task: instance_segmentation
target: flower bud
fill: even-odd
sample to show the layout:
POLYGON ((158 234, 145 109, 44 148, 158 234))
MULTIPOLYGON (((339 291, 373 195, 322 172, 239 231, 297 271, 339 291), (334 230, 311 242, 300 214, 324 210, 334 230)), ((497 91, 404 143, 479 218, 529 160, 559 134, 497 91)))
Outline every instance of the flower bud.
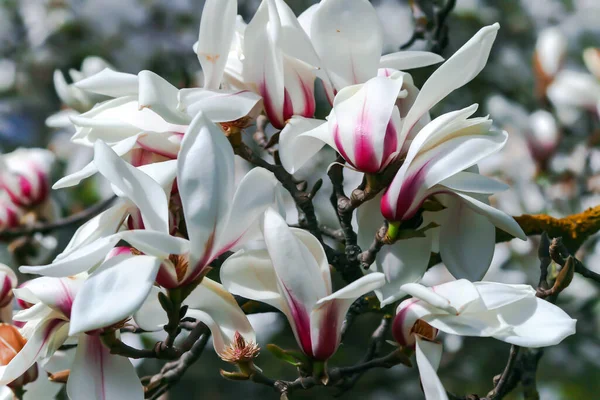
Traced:
POLYGON ((4 155, 0 158, 0 188, 4 189, 11 200, 16 205, 22 207, 31 208, 45 202, 49 196, 50 186, 50 176, 51 168, 55 158, 51 151, 40 149, 19 149, 11 153, 4 155))
POLYGON ((589 71, 598 79, 600 80, 600 48, 588 48, 584 50, 583 56, 584 62, 589 71))
MULTIPOLYGON (((5 366, 16 356, 18 352, 22 350, 27 341, 22 336, 16 327, 10 324, 2 323, 0 326, 0 365, 5 366)), ((25 373, 7 385, 11 388, 21 387, 36 380, 38 376, 38 369, 37 364, 33 364, 25 373)))

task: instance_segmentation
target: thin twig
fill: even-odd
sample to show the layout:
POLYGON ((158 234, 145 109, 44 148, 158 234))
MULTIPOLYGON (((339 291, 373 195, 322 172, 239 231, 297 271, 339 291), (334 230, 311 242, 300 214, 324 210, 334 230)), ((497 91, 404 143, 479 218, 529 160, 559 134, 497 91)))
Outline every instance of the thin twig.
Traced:
POLYGON ((0 241, 13 239, 24 236, 31 236, 37 233, 41 233, 42 234, 80 224, 94 217, 106 209, 116 198, 116 195, 112 197, 100 202, 78 213, 65 218, 60 219, 56 221, 48 223, 38 223, 28 226, 0 231, 0 241))

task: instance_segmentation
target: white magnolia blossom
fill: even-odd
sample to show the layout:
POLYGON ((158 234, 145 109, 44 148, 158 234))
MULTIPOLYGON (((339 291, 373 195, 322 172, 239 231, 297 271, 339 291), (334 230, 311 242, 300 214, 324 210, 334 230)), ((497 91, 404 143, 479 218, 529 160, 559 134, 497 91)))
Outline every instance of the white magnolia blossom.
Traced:
POLYGON ((293 121, 281 132, 281 157, 285 168, 292 172, 299 168, 326 143, 338 151, 351 166, 363 172, 372 173, 379 172, 407 150, 410 143, 429 120, 429 110, 450 93, 473 79, 484 68, 499 27, 497 23, 482 29, 431 75, 420 91, 415 88, 408 74, 395 73, 388 68, 377 77, 377 70, 370 76, 370 80, 363 84, 346 87, 337 93, 328 121, 306 120, 293 121), (298 149, 304 149, 300 155, 298 149))
POLYGON ((558 344, 565 338, 575 333, 575 321, 558 307, 537 297, 534 289, 527 285, 511 285, 488 282, 478 282, 472 283, 466 280, 458 280, 429 288, 418 284, 405 284, 401 289, 413 297, 402 302, 397 308, 392 330, 395 339, 401 346, 415 347, 417 363, 426 400, 444 400, 448 398, 445 390, 436 372, 442 355, 442 345, 434 341, 438 330, 452 335, 489 337, 523 347, 544 347, 558 344))
POLYGON ((316 238, 306 231, 289 227, 281 216, 274 209, 267 209, 262 226, 266 249, 254 250, 241 250, 226 260, 221 269, 221 279, 225 288, 234 294, 266 303, 280 310, 286 317, 291 326, 299 346, 306 355, 316 360, 325 361, 335 353, 340 343, 342 324, 350 306, 359 297, 381 286, 384 282, 384 276, 380 273, 369 274, 337 291, 333 291, 328 261, 323 248, 316 238))

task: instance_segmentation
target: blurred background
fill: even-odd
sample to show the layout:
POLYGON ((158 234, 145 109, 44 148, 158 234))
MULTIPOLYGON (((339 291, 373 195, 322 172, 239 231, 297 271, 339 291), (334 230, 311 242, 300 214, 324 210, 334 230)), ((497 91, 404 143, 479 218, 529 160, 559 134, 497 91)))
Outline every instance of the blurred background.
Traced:
MULTIPOLYGON (((447 58, 481 27, 498 21, 502 26, 487 66, 478 78, 443 101, 433 112, 433 116, 478 102, 480 115, 490 114, 497 127, 509 131, 509 142, 503 152, 481 165, 482 172, 508 182, 513 189, 494 198, 495 205, 511 215, 526 213, 547 213, 556 217, 577 213, 600 203, 600 127, 597 105, 600 99, 600 55, 584 50, 600 46, 600 0, 459 0, 448 19, 449 42, 441 54, 447 58)), ((191 87, 202 81, 199 64, 191 46, 197 39, 203 0, 0 0, 0 154, 22 147, 49 147, 61 160, 56 176, 79 169, 90 160, 90 150, 74 146, 68 141, 73 132, 65 121, 69 113, 87 111, 98 99, 69 99, 57 95, 54 83, 56 70, 68 83, 105 65, 98 56, 119 71, 135 73, 143 69, 152 70, 179 87, 191 87)), ((598 287, 578 276, 560 297, 559 303, 577 322, 578 334, 545 352, 537 375, 541 399, 600 399, 600 351, 598 287)), ((492 388, 492 377, 502 372, 510 345, 489 339, 443 337, 445 353, 439 373, 447 390, 458 394, 485 393, 492 388)), ((168 399, 219 399, 276 397, 268 387, 223 380, 218 369, 229 367, 208 350, 169 395, 168 399)), ((416 370, 399 366, 389 370, 370 370, 343 399, 423 399, 416 370)), ((536 237, 526 243, 514 242, 498 245, 492 267, 485 280, 536 285, 539 275, 536 237)), ((412 37, 415 24, 408 0, 373 0, 385 29, 386 52, 395 51, 412 37)), ((360 359, 381 316, 368 314, 360 316, 330 364, 348 365, 360 359)), ((103 198, 102 183, 92 179, 74 189, 62 190, 54 194, 64 215, 72 214, 103 198)), ((276 343, 283 348, 296 346, 288 325, 278 314, 251 317, 258 325, 259 343, 276 343)), ((269 376, 293 379, 296 371, 263 351, 257 362, 269 376)), ((65 231, 58 235, 37 238, 42 245, 38 260, 49 259, 63 248, 73 232, 65 231)), ((582 248, 577 256, 591 269, 600 273, 600 243, 594 236, 582 248)), ((294 398, 332 398, 336 390, 319 388, 293 394, 294 398)), ((260 0, 239 0, 239 12, 248 23, 260 0)), ((15 266, 23 261, 0 243, 0 262, 15 266)), ((432 283, 450 279, 441 266, 429 270, 424 281, 432 283)), ((139 366, 141 376, 155 373, 160 367, 158 362, 147 361, 139 366)), ((286 0, 298 15, 316 1, 286 0)), ((411 71, 419 87, 435 67, 411 71)), ((411 51, 429 49, 427 41, 417 40, 410 47, 411 51)), ((522 398, 518 388, 508 399, 522 398)), ((316 115, 327 114, 325 102, 316 115)))

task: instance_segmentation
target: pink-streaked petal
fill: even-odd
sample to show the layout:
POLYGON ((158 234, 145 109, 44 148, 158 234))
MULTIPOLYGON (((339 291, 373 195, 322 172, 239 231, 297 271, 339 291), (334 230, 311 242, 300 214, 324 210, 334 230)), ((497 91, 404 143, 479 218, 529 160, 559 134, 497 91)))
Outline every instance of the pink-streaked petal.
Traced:
POLYGON ((144 396, 144 390, 132 364, 126 357, 111 354, 109 349, 103 345, 100 336, 80 334, 75 359, 72 366, 67 385, 67 394, 71 400, 104 400, 121 399, 142 400, 144 396))

